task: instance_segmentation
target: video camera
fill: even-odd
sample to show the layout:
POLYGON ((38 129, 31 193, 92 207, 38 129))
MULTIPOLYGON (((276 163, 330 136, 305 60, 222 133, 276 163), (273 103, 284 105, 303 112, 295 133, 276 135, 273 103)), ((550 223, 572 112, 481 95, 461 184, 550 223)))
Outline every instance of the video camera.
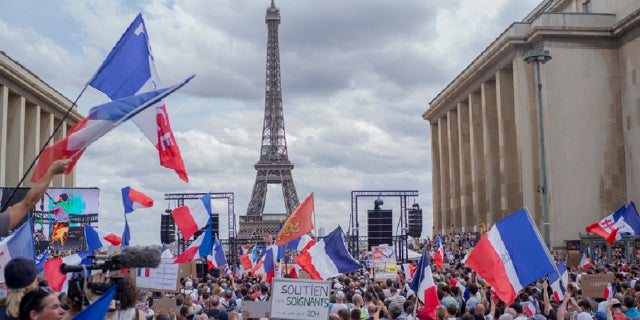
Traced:
POLYGON ((89 256, 94 259, 91 265, 72 265, 62 264, 60 270, 62 274, 73 273, 69 283, 69 287, 67 295, 75 304, 80 305, 88 305, 88 300, 84 289, 86 284, 86 288, 96 295, 101 295, 114 285, 118 285, 122 280, 122 276, 119 275, 110 277, 108 282, 104 283, 93 283, 85 279, 93 270, 100 270, 104 273, 130 268, 157 268, 161 261, 161 246, 156 246, 138 247, 130 246, 123 249, 120 253, 111 256, 103 255, 89 256))

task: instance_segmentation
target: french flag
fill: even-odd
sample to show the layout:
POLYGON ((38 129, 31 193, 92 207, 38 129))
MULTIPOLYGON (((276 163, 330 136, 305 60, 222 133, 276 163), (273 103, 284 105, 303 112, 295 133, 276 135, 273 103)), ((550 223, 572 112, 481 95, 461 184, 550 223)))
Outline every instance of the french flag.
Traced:
POLYGON ((216 235, 214 239, 212 255, 207 256, 208 264, 208 269, 214 269, 219 267, 223 265, 227 265, 227 261, 225 255, 224 250, 216 235))
POLYGON ((65 138, 46 148, 42 153, 35 167, 31 180, 34 183, 40 180, 54 161, 62 159, 74 159, 68 167, 64 174, 69 174, 86 148, 101 137, 110 131, 154 104, 170 94, 176 91, 193 78, 193 75, 181 83, 172 87, 148 92, 133 96, 130 96, 91 108, 87 117, 73 126, 65 138))
POLYGON ((297 250, 297 251, 301 252, 309 248, 315 244, 317 242, 313 238, 306 234, 298 238, 287 243, 286 246, 291 249, 297 250))
POLYGON ((210 223, 205 232, 196 238, 187 249, 174 260, 174 264, 188 262, 198 258, 203 258, 208 256, 212 254, 213 245, 212 242, 212 228, 210 223))
POLYGON ((588 259, 584 253, 583 254, 580 262, 580 266, 585 270, 592 267, 592 266, 589 259, 588 259))
POLYGON ((242 254, 244 255, 240 255, 240 259, 241 265, 244 270, 251 270, 253 267, 253 263, 249 254, 242 254))
POLYGON ((555 271, 555 265, 539 233, 526 209, 521 209, 513 214, 499 221, 480 239, 474 248, 465 258, 464 263, 493 286, 498 297, 508 305, 514 302, 517 293, 526 285, 550 273, 555 271))
POLYGON ((536 314, 537 310, 534 304, 530 302, 529 302, 524 305, 523 310, 524 310, 528 317, 532 317, 536 314))
POLYGON ((404 273, 407 280, 410 281, 413 279, 415 272, 417 269, 418 268, 411 263, 405 263, 403 264, 402 265, 402 269, 404 273))
POLYGON ((210 219, 211 215, 211 201, 210 192, 198 199, 184 201, 188 204, 173 209, 171 213, 184 239, 190 239, 194 233, 206 226, 210 219))
POLYGON ((444 256, 442 244, 440 236, 438 235, 436 239, 436 241, 437 241, 435 254, 433 258, 435 264, 438 269, 438 270, 442 270, 443 266, 443 260, 444 256))
POLYGON ((614 297, 616 290, 616 286, 610 283, 609 282, 605 288, 604 287, 603 297, 606 299, 610 299, 614 297))
POLYGON ((239 249, 240 256, 241 255, 248 254, 249 252, 249 247, 246 243, 245 245, 242 245, 239 249))
MULTIPOLYGON (((10 260, 19 257, 23 257, 33 261, 35 256, 35 251, 31 228, 32 228, 32 224, 31 219, 27 219, 27 221, 18 228, 9 236, 0 243, 0 266, 6 266, 10 260)), ((4 272, 0 272, 0 282, 5 283, 5 277, 4 272)))
POLYGON ((557 266, 558 272, 553 272, 548 275, 548 280, 552 289, 553 296, 556 301, 560 302, 564 299, 565 287, 563 280, 563 275, 567 273, 566 266, 564 262, 560 262, 557 266))
POLYGON ((152 207, 154 203, 153 199, 142 193, 128 186, 121 189, 124 209, 124 213, 127 214, 132 212, 137 209, 144 208, 148 208, 152 207))
MULTIPOLYGON (((161 85, 160 79, 156 71, 155 62, 151 49, 148 33, 142 15, 138 14, 109 54, 94 76, 89 82, 89 85, 102 92, 113 100, 132 95, 154 90, 161 85)), ((188 177, 178 145, 172 131, 167 110, 163 101, 159 101, 152 106, 154 107, 144 110, 132 120, 158 150, 161 165, 174 170, 183 181, 188 182, 188 177)))
POLYGON ((437 293, 437 288, 434 282, 428 255, 424 251, 418 265, 410 286, 411 290, 417 293, 418 298, 424 303, 424 308, 429 316, 430 314, 436 320, 436 314, 435 309, 440 303, 437 293))
POLYGON ((272 246, 269 246, 265 253, 258 263, 253 267, 252 271, 252 275, 261 274, 265 274, 267 279, 266 279, 269 284, 271 279, 275 274, 275 254, 272 246))
POLYGON ((84 225, 85 233, 85 237, 88 249, 88 250, 93 251, 104 247, 105 248, 109 246, 109 245, 118 246, 122 243, 122 238, 116 234, 107 232, 106 231, 98 230, 93 227, 89 225, 84 225))
POLYGON ((324 238, 317 242, 307 250, 298 255, 295 260, 305 271, 309 273, 312 279, 318 280, 322 280, 342 274, 345 274, 362 268, 359 262, 352 257, 348 252, 342 237, 342 229, 338 226, 335 230, 330 233, 324 238))

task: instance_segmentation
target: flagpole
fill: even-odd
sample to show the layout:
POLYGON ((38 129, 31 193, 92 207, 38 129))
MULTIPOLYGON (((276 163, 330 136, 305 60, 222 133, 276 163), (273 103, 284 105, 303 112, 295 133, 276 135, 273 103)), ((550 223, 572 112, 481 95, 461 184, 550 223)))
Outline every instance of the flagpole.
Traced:
POLYGON ((18 188, 22 185, 27 176, 33 168, 42 153, 49 145, 49 144, 64 122, 69 116, 74 107, 76 106, 79 99, 83 94, 88 87, 88 83, 87 83, 76 98, 71 105, 66 111, 58 124, 57 124, 52 133, 47 140, 42 146, 40 150, 33 160, 29 167, 24 173, 22 177, 18 183, 13 189, 6 203, 2 203, 2 207, 0 208, 0 212, 5 211, 16 193, 18 188))

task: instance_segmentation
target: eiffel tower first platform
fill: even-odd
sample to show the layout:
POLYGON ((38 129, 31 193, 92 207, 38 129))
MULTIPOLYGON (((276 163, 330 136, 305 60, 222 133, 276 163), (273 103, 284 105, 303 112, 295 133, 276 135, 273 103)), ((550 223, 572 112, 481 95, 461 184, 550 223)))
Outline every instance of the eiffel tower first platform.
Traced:
POLYGON ((286 141, 282 98, 278 30, 280 22, 280 13, 273 0, 267 9, 265 18, 268 30, 268 38, 266 68, 265 108, 260 156, 260 160, 254 166, 257 172, 252 194, 245 216, 240 216, 238 239, 239 243, 252 243, 261 242, 266 232, 271 233, 274 237, 280 224, 280 220, 284 221, 298 206, 299 202, 292 175, 294 165, 289 161, 286 141), (268 184, 281 184, 286 209, 286 213, 276 214, 263 214, 264 210, 268 184))

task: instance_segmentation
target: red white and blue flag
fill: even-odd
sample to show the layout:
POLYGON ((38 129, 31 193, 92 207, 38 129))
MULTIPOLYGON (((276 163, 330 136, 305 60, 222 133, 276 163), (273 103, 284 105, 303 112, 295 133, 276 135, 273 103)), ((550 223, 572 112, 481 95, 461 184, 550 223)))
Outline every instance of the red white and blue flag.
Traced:
POLYGON ((106 316, 109 310, 110 303, 111 303, 116 293, 117 286, 114 285, 103 294, 96 300, 79 313, 73 317, 74 320, 95 319, 105 319, 106 316))
POLYGON ((54 161, 62 159, 73 159, 64 174, 69 174, 84 151, 87 147, 107 133, 180 88, 194 77, 192 76, 181 83, 172 87, 148 92, 133 96, 127 96, 123 98, 91 108, 87 117, 73 126, 65 138, 46 148, 42 153, 35 167, 31 180, 33 182, 39 181, 54 161))
POLYGON ((580 266, 585 270, 592 267, 591 263, 589 259, 583 252, 583 254, 580 262, 580 266))
POLYGON ((465 258, 464 263, 472 269, 481 277, 491 284, 495 290, 498 297, 508 305, 514 302, 517 293, 525 286, 554 271, 555 265, 539 233, 526 209, 521 209, 513 214, 499 221, 481 238, 474 248, 465 258))
POLYGON ((192 260, 206 257, 212 254, 212 250, 213 246, 212 241, 212 227, 210 222, 205 231, 196 238, 187 249, 174 260, 174 264, 192 261, 192 260))
POLYGON ((137 209, 144 208, 148 208, 153 206, 153 199, 142 193, 128 186, 121 189, 124 210, 125 216, 125 226, 122 237, 122 246, 125 247, 129 245, 130 239, 130 231, 127 218, 127 215, 137 209))
POLYGON ((620 240, 623 235, 640 235, 640 217, 633 202, 630 202, 629 205, 623 204, 618 210, 599 221, 586 227, 586 231, 589 232, 594 233, 602 237, 612 245, 616 240, 620 240))
MULTIPOLYGON (((18 228, 14 230, 14 232, 0 243, 0 267, 4 267, 12 259, 19 257, 23 257, 34 261, 35 251, 31 228, 32 224, 31 219, 27 219, 27 221, 18 228)), ((4 272, 0 272, 0 283, 5 283, 5 277, 4 272)))
POLYGON ((355 271, 361 268, 361 264, 349 254, 342 237, 343 233, 341 227, 337 228, 308 249, 297 256, 295 260, 305 271, 309 273, 312 279, 318 280, 322 280, 355 271))
MULTIPOLYGON (((159 77, 156 71, 148 34, 142 15, 138 14, 109 54, 92 79, 89 81, 89 85, 104 93, 113 100, 132 95, 157 89, 161 85, 159 77)), ((132 120, 158 150, 161 165, 174 170, 183 181, 188 182, 188 177, 180 151, 170 125, 169 118, 164 101, 158 101, 153 107, 141 112, 132 120)))
POLYGON ((566 290, 566 285, 564 281, 568 281, 568 276, 566 266, 564 262, 560 262, 557 266, 557 272, 555 271, 549 274, 548 278, 554 299, 558 302, 561 302, 564 298, 564 294, 566 290), (567 280, 562 279, 566 276, 567 280))
POLYGON ((606 287, 604 289, 603 296, 605 299, 609 299, 613 298, 616 292, 615 288, 617 287, 609 282, 606 287))
POLYGON ((208 265, 208 269, 214 269, 222 266, 223 265, 227 265, 227 261, 225 255, 224 250, 216 235, 214 238, 212 253, 211 255, 207 256, 208 265))
POLYGON ((317 242, 312 237, 306 234, 305 234, 300 237, 287 243, 285 247, 296 250, 300 252, 306 250, 315 244, 317 242))
POLYGON ((142 193, 134 189, 129 186, 122 188, 122 197, 124 209, 124 213, 127 214, 132 212, 137 209, 144 208, 148 208, 152 207, 154 203, 153 199, 142 193))
POLYGON ((252 275, 262 274, 266 275, 266 282, 270 283, 275 274, 275 260, 277 253, 277 248, 274 252, 274 246, 269 246, 265 253, 255 266, 253 267, 252 271, 252 275))
POLYGON ((175 221, 178 228, 183 235, 183 238, 188 240, 192 237, 194 233, 206 226, 211 216, 211 198, 209 193, 208 193, 198 199, 186 200, 184 205, 176 208, 172 210, 171 214, 175 221))
POLYGON ((444 257, 443 247, 442 244, 440 236, 438 235, 436 239, 436 249, 433 260, 437 268, 441 271, 443 267, 444 257))
POLYGON ((246 244, 242 245, 239 249, 239 254, 241 255, 248 254, 250 249, 249 250, 249 246, 246 244))
POLYGON ((115 246, 119 246, 122 242, 122 238, 116 234, 100 230, 93 227, 89 225, 85 225, 85 237, 87 245, 89 251, 93 251, 104 247, 105 248, 111 245, 115 246))
POLYGON ((412 281, 410 287, 417 295, 420 301, 423 302, 426 313, 436 319, 436 313, 435 309, 440 303, 437 293, 437 288, 434 282, 430 264, 429 263, 429 258, 426 252, 423 252, 421 259, 418 264, 417 268, 412 281))

